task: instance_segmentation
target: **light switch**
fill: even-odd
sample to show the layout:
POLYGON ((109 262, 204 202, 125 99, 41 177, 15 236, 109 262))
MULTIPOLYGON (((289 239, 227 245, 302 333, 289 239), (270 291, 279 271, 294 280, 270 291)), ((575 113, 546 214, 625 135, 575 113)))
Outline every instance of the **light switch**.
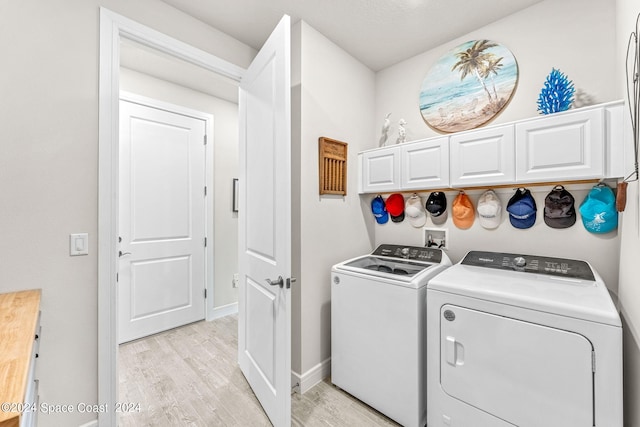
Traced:
POLYGON ((71 256, 88 255, 88 233, 79 233, 77 234, 70 234, 70 238, 69 243, 70 247, 69 251, 71 256))

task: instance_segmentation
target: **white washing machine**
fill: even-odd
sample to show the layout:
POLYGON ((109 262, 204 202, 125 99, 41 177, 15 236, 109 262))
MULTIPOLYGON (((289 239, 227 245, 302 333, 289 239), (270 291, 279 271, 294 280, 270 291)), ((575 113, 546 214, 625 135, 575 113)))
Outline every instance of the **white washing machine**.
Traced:
POLYGON ((444 252, 437 248, 411 247, 385 244, 378 247, 373 253, 337 264, 332 268, 331 307, 332 383, 406 427, 423 427, 426 422, 426 401, 425 397, 426 361, 425 347, 426 343, 426 285, 430 279, 451 265, 451 261, 444 252))
POLYGON ((533 427, 621 427, 623 423, 622 400, 622 332, 620 318, 603 281, 594 269, 584 261, 490 252, 469 252, 464 259, 430 281, 427 292, 427 377, 428 427, 497 427, 510 426, 533 427))

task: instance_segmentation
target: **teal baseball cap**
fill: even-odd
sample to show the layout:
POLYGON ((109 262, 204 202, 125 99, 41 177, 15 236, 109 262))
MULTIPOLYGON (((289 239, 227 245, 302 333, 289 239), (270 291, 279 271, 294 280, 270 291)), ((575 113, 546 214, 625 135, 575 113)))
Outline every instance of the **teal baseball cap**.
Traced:
POLYGON ((616 229, 618 225, 618 213, 615 206, 615 195, 610 187, 604 184, 597 184, 589 192, 579 208, 583 224, 587 231, 598 234, 607 233, 616 229))

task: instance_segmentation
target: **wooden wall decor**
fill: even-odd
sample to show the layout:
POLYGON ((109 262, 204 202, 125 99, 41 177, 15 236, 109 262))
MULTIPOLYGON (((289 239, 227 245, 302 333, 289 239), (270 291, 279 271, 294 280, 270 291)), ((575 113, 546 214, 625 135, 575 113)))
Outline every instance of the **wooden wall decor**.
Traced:
POLYGON ((349 144, 326 137, 319 137, 319 195, 325 194, 346 195, 347 181, 347 150, 349 144))

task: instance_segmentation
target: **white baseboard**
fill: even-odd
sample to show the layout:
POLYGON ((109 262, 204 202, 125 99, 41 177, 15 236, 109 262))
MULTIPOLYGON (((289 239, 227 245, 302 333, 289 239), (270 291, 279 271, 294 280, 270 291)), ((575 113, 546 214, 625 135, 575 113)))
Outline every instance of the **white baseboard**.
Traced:
POLYGON ((291 373, 291 385, 293 389, 298 383, 299 387, 295 388, 296 392, 303 394, 317 384, 330 375, 331 371, 331 358, 327 358, 303 374, 299 374, 293 371, 291 373))
POLYGON ((214 308, 207 316, 207 320, 209 321, 213 320, 230 315, 238 313, 238 303, 236 302, 230 304, 218 307, 214 307, 214 308))
POLYGON ((94 420, 79 426, 80 427, 98 427, 98 420, 94 420))

